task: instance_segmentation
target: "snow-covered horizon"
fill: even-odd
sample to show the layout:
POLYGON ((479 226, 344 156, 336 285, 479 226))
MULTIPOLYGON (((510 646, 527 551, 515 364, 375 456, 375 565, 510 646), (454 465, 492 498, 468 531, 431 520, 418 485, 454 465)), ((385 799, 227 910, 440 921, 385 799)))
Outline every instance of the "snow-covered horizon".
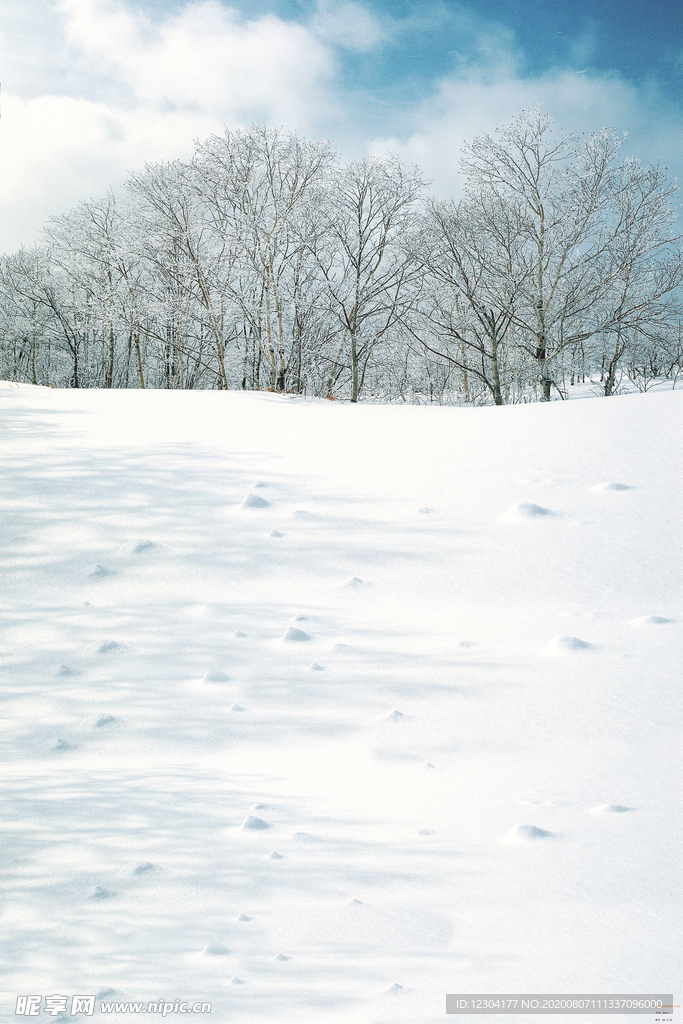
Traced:
MULTIPOLYGON (((101 1001, 208 1000, 207 1021, 427 1024, 444 1019, 446 992, 680 992, 681 711, 681 391, 493 408, 356 405, 244 392, 55 390, 0 382, 2 573, 0 655, 3 683, 3 1015, 12 1020, 19 995, 94 994, 101 1001)), ((148 1021, 149 1014, 105 1012, 82 1020, 148 1021)))

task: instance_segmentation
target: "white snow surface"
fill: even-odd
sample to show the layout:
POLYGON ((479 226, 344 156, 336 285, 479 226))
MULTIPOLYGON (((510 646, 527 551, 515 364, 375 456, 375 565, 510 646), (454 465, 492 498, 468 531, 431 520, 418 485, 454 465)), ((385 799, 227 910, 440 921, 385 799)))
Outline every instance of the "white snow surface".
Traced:
MULTIPOLYGON (((340 404, 254 393, 55 390, 1 383, 0 662, 2 669, 2 1018, 10 1021, 19 994, 97 994, 122 1001, 210 1001, 212 1023, 431 1024, 444 1019, 446 992, 681 992, 681 677, 683 628, 681 534, 683 391, 539 405, 474 409, 340 404)), ((92 1021, 150 1021, 149 1014, 96 1012, 92 1021)))

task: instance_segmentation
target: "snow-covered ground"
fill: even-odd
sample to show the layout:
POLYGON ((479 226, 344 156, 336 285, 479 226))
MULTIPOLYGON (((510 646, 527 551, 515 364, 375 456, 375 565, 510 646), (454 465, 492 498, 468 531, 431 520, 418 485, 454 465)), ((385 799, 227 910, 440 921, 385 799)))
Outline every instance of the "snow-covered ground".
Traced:
POLYGON ((55 390, 5 384, 0 385, 2 760, 2 1021, 13 1019, 18 995, 98 994, 93 1021, 150 1021, 150 1014, 101 1012, 102 1000, 211 1002, 211 1015, 165 1018, 303 1024, 429 1024, 446 1019, 445 993, 680 993, 681 909, 681 527, 683 396, 681 391, 495 409, 359 406, 250 393, 55 390))

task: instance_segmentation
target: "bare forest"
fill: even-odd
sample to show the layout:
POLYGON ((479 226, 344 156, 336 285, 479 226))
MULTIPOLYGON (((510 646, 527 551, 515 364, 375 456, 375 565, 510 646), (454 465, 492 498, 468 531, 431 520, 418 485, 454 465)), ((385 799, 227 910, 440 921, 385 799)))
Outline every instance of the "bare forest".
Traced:
POLYGON ((683 369, 683 254, 676 222, 678 189, 663 169, 622 157, 623 140, 611 128, 579 137, 563 133, 540 109, 520 113, 511 125, 475 139, 463 152, 464 192, 459 200, 433 200, 421 172, 392 157, 343 163, 329 145, 258 125, 198 142, 191 160, 150 165, 130 178, 120 196, 111 192, 48 221, 42 244, 0 258, 0 378, 37 384, 78 388, 257 389, 350 400, 494 404, 566 398, 574 385, 591 380, 604 396, 616 393, 625 381, 643 391, 662 379, 675 384, 683 369))

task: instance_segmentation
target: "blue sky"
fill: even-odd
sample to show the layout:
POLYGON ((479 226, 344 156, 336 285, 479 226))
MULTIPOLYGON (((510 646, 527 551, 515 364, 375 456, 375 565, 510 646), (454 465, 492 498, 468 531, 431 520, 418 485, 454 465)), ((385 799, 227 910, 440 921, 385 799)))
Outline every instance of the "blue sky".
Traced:
POLYGON ((683 178, 683 36, 679 3, 638 0, 562 0, 489 0, 485 3, 421 2, 406 0, 236 0, 231 6, 216 0, 22 0, 0 0, 0 71, 3 105, 0 127, 0 250, 34 242, 46 217, 119 184, 144 162, 189 155, 193 138, 256 121, 276 123, 314 137, 327 137, 348 157, 391 150, 423 168, 438 194, 456 194, 461 185, 457 165, 462 143, 511 119, 518 108, 542 103, 562 127, 578 132, 599 129, 606 124, 629 133, 624 151, 648 162, 662 161, 683 178))

